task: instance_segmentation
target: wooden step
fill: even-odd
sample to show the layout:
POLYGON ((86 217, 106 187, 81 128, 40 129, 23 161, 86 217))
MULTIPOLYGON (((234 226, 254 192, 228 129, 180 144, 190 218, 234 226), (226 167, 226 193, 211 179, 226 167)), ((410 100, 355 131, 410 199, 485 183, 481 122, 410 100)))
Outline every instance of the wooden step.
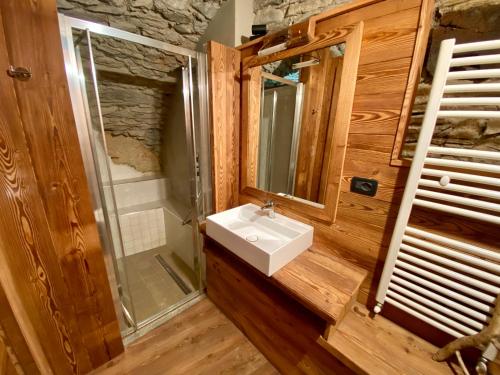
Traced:
POLYGON ((331 353, 358 374, 410 375, 425 375, 462 373, 455 368, 456 373, 450 368, 448 363, 440 363, 432 360, 432 355, 438 348, 380 315, 371 318, 366 307, 356 302, 351 310, 328 339, 320 338, 320 344, 331 353))
POLYGON ((343 259, 336 257, 332 254, 324 252, 319 249, 311 248, 304 252, 269 278, 272 282, 301 303, 324 319, 331 326, 336 326, 350 309, 351 305, 355 302, 361 285, 366 277, 367 272, 343 259))

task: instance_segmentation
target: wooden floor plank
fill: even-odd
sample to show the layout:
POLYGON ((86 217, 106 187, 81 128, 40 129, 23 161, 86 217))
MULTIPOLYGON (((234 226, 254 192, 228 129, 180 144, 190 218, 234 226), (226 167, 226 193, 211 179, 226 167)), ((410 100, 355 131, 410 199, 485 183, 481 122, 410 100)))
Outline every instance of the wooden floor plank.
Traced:
POLYGON ((263 374, 274 375, 278 373, 275 369, 267 360, 248 340, 217 308, 210 300, 204 299, 176 317, 129 345, 123 354, 93 372, 94 375, 131 374, 146 374, 150 375, 171 374, 240 374, 244 375, 263 374))

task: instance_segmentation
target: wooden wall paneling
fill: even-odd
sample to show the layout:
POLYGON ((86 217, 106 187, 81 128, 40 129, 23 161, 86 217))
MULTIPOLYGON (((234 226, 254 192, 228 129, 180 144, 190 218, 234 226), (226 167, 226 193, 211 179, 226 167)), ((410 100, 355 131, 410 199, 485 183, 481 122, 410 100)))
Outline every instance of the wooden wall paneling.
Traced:
MULTIPOLYGON (((367 226, 373 226, 381 228, 385 228, 389 224, 391 224, 391 220, 395 219, 397 215, 391 211, 391 203, 379 200, 374 200, 373 198, 366 196, 361 196, 358 194, 350 192, 342 192, 339 208, 345 218, 342 222, 346 222, 350 220, 358 220, 359 224, 366 222, 367 226)), ((374 236, 360 236, 373 241, 374 236)), ((365 230, 365 228, 360 228, 360 230, 365 230)), ((363 251, 361 248, 359 252, 363 251)))
POLYGON ((361 288, 358 300, 364 303, 374 298, 378 282, 392 234, 392 230, 398 213, 399 205, 393 203, 358 195, 350 192, 341 192, 337 220, 334 226, 317 228, 317 234, 315 241, 333 251, 335 255, 340 256, 369 271, 368 276, 361 288))
POLYGON ((386 94, 399 93, 403 91, 401 87, 405 87, 408 78, 408 74, 410 69, 411 57, 405 57, 393 60, 376 62, 375 63, 360 65, 356 84, 356 96, 373 95, 385 96, 386 94))
MULTIPOLYGON (((317 20, 315 30, 316 35, 321 34, 340 27, 362 21, 367 22, 376 18, 400 12, 411 8, 420 7, 422 0, 381 0, 379 1, 373 1, 366 6, 360 7, 355 11, 342 13, 342 14, 332 17, 323 17, 321 13, 315 16, 317 20)), ((354 5, 357 2, 353 2, 354 5)))
POLYGON ((360 65, 363 65, 377 62, 401 59, 405 57, 411 57, 413 53, 417 30, 415 26, 418 21, 420 6, 404 10, 396 13, 392 13, 365 21, 366 25, 366 29, 363 37, 362 52, 360 59, 360 65))
MULTIPOLYGON (((388 161, 394 147, 390 143, 396 133, 402 111, 409 111, 409 108, 403 108, 402 104, 408 91, 407 82, 415 69, 413 53, 414 44, 409 43, 409 35, 416 35, 417 26, 421 16, 422 9, 428 9, 429 2, 423 1, 421 7, 414 7, 366 21, 366 33, 363 39, 363 47, 367 44, 390 44, 397 40, 402 41, 402 47, 398 49, 398 55, 388 54, 378 57, 378 61, 373 61, 374 56, 373 52, 380 47, 363 48, 356 90, 356 104, 362 103, 361 110, 371 115, 353 119, 350 146, 347 152, 349 156, 346 162, 342 188, 344 201, 349 196, 353 202, 366 202, 363 206, 364 210, 345 210, 342 215, 344 228, 355 229, 356 226, 348 226, 347 221, 355 219, 359 226, 371 229, 366 231, 365 238, 375 239, 379 242, 378 246, 369 247, 370 255, 364 255, 361 249, 348 245, 348 249, 358 254, 358 258, 367 257, 354 262, 367 265, 372 271, 362 287, 359 300, 366 302, 372 299, 378 285, 378 281, 392 233, 392 229, 398 212, 400 199, 406 183, 407 169, 393 168, 388 161), (353 176, 376 178, 379 182, 379 188, 375 198, 366 200, 350 192, 350 181, 353 176), (367 211, 377 210, 376 203, 384 207, 387 217, 379 222, 373 217, 367 216, 367 211), (367 152, 371 157, 375 153, 382 157, 378 160, 366 160, 367 152), (377 91, 371 88, 379 86, 381 101, 376 99, 377 91), (379 37, 370 37, 377 34, 387 35, 385 42, 379 37), (378 126, 374 126, 373 119, 375 119, 378 126), (369 224, 375 224, 375 227, 369 228, 369 224), (378 110, 383 107, 382 115, 378 110), (395 60, 387 60, 388 56, 395 60), (381 100, 387 100, 383 105, 381 100), (368 128, 363 127, 368 122, 368 128), (355 217, 358 212, 362 214, 355 217)), ((424 60, 422 55, 419 59, 424 60)))
MULTIPOLYGON (((8 179, 4 180, 3 204, 6 211, 19 219, 9 223, 2 221, 2 229, 10 232, 3 240, 6 264, 13 278, 8 280, 23 306, 13 308, 18 318, 17 309, 28 312, 34 334, 44 341, 44 352, 53 370, 58 373, 83 373, 102 364, 124 350, 115 312, 83 167, 65 75, 55 1, 32 2, 31 1, 1 1, 0 7, 5 35, 5 50, 9 55, 4 57, 10 64, 32 68, 33 76, 29 81, 10 80, 4 84, 13 86, 15 92, 10 92, 11 98, 17 98, 18 110, 13 103, 4 110, 12 117, 5 119, 2 137, 4 141, 4 170, 8 179), (12 225, 24 226, 24 232, 12 229, 12 225), (19 161, 8 160, 14 155, 20 155, 19 161), (15 112, 21 117, 14 119, 15 112), (18 197, 12 201, 7 198, 18 197)), ((10 302, 14 305, 13 294, 5 289, 10 302)))
MULTIPOLYGON (((404 98, 402 92, 388 93, 381 95, 373 94, 355 95, 354 99, 352 117, 351 115, 350 133, 368 135, 390 134, 394 135, 399 119, 401 107, 404 98)), ((394 140, 394 136, 392 136, 392 140, 394 140)))
POLYGON ((401 166, 410 166, 410 161, 401 159, 401 152, 406 136, 406 132, 411 116, 411 111, 415 98, 424 62, 431 26, 434 9, 434 0, 423 1, 420 11, 418 28, 411 66, 411 69, 406 89, 400 117, 395 138, 391 164, 401 166))
POLYGON ((216 213, 238 205, 239 179, 239 139, 240 117, 240 52, 210 40, 208 47, 210 90, 211 140, 212 164, 213 206, 216 213))
MULTIPOLYGON (((378 141, 381 134, 395 134, 395 127, 398 122, 410 66, 412 49, 401 47, 390 47, 397 52, 391 53, 385 53, 383 57, 379 56, 377 61, 373 61, 374 55, 369 46, 392 44, 395 40, 399 41, 403 34, 413 35, 420 10, 418 6, 398 12, 373 18, 366 22, 365 32, 356 88, 355 105, 352 122, 351 134, 371 134, 378 141), (398 54, 396 59, 394 53, 398 54)), ((364 157, 367 152, 355 153, 348 149, 349 156, 342 186, 342 191, 349 191, 351 177, 356 176, 382 179, 376 198, 391 201, 395 192, 398 196, 404 188, 405 176, 400 177, 398 170, 393 170, 380 162, 385 159, 367 161, 364 157)), ((374 153, 370 148, 369 152, 374 153)))
POLYGON ((247 165, 246 172, 240 171, 240 182, 241 186, 257 186, 258 179, 258 175, 260 128, 262 84, 262 69, 259 65, 245 71, 242 76, 242 104, 241 108, 242 112, 242 118, 246 118, 248 131, 241 133, 241 165, 247 165), (256 144, 249 140, 256 140, 256 144), (258 109, 250 111, 249 108, 258 109))
MULTIPOLYGON (((2 287, 0 284, 0 342, 5 346, 5 351, 9 357, 9 363, 13 365, 14 368, 26 374, 41 374, 32 356, 27 343, 23 335, 2 287)), ((2 374, 1 369, 0 374, 2 374)))
POLYGON ((207 286, 209 298, 247 335, 252 342, 282 374, 301 374, 305 373, 324 374, 350 374, 353 372, 321 347, 317 341, 322 334, 326 323, 300 304, 284 294, 266 281, 254 270, 221 248, 215 243, 209 240, 206 248, 207 258, 207 286))
POLYGON ((355 152, 360 150, 371 151, 376 152, 380 154, 390 154, 391 150, 392 150, 391 141, 394 137, 390 135, 380 134, 366 134, 350 133, 348 141, 349 141, 349 152, 355 152))
MULTIPOLYGON (((375 163, 380 164, 385 166, 384 162, 390 161, 391 154, 373 150, 365 149, 348 148, 346 155, 346 160, 362 160, 367 163, 375 163)), ((350 187, 344 184, 343 183, 342 187, 346 192, 350 187)), ((351 178, 348 176, 344 176, 344 181, 350 182, 351 178)), ((368 175, 368 172, 363 174, 368 175)), ((390 140, 393 140, 392 136, 390 140)), ((352 178, 353 174, 350 175, 352 178)))

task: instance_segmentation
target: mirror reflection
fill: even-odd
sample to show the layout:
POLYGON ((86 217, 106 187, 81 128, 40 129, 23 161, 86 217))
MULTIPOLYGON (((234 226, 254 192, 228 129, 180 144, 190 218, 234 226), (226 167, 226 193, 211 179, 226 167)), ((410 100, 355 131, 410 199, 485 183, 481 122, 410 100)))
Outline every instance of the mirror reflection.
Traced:
POLYGON ((257 178, 257 188, 285 196, 302 199, 323 205, 326 191, 328 163, 332 141, 337 99, 342 69, 345 44, 343 43, 311 52, 270 63, 262 66, 257 178))

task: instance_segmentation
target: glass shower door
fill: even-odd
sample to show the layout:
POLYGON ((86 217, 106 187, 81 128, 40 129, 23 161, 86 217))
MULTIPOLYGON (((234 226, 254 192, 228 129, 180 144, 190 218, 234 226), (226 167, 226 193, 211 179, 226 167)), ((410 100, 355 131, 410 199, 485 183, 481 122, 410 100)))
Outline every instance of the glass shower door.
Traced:
MULTIPOLYGON (((72 99, 83 153, 90 150, 90 156, 83 155, 89 183, 98 186, 92 189, 95 213, 103 247, 109 249, 108 272, 118 291, 115 303, 122 327, 122 334, 126 335, 169 313, 198 295, 201 287, 197 222, 200 215, 200 191, 196 134, 200 132, 200 97, 194 77, 198 77, 196 58, 138 43, 127 33, 113 29, 108 36, 87 30, 75 33, 73 28, 66 27, 63 43, 69 51, 65 56, 72 99), (78 85, 71 82, 71 68, 78 73, 78 85), (126 68, 116 65, 125 61, 129 64, 126 68), (71 46, 68 40, 71 29, 71 46), (164 66, 170 66, 166 72, 164 66)), ((86 21, 77 21, 78 26, 86 21)))
POLYGON ((88 135, 88 139, 92 151, 95 175, 99 194, 98 200, 99 204, 95 212, 97 224, 101 226, 101 243, 110 250, 108 264, 111 263, 118 292, 119 301, 115 301, 115 306, 119 307, 116 314, 120 314, 121 331, 126 334, 136 329, 136 320, 134 314, 134 309, 128 286, 127 272, 123 267, 119 267, 117 259, 124 257, 123 242, 121 236, 119 218, 114 189, 112 182, 113 181, 107 156, 107 149, 104 137, 101 109, 96 81, 96 74, 92 50, 91 35, 88 30, 84 30, 75 37, 75 52, 80 81, 80 88, 88 135))

